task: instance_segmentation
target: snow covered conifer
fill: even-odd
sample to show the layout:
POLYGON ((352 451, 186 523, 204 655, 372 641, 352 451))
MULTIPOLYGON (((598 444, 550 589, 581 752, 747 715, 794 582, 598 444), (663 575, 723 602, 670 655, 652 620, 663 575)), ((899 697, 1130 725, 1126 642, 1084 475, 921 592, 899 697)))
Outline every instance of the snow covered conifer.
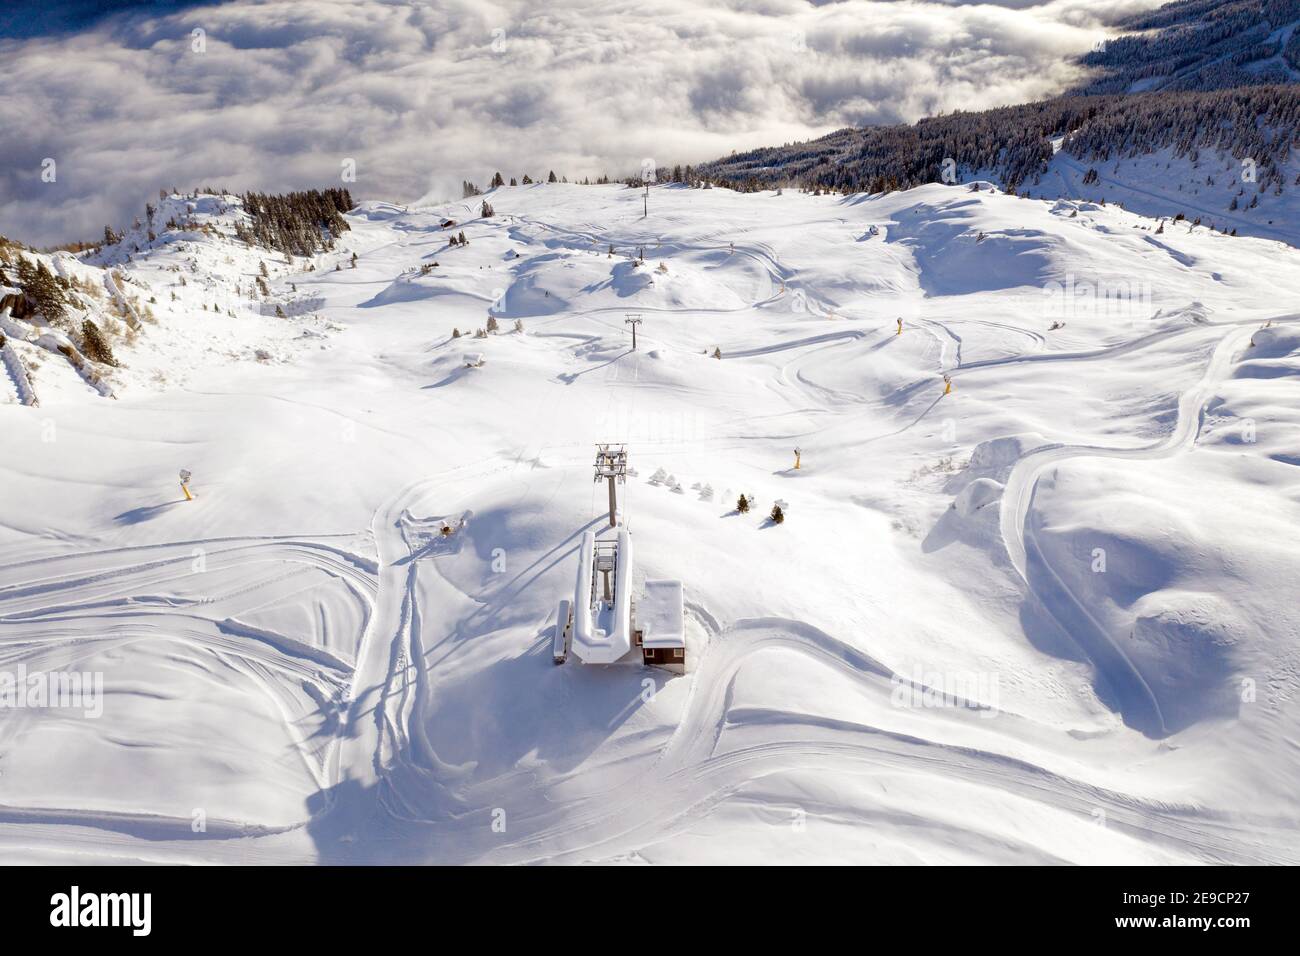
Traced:
POLYGON ((555 172, 552 169, 549 173, 548 180, 549 183, 556 183, 558 180, 555 172))
POLYGON ((484 200, 481 207, 480 214, 482 218, 492 218, 494 215, 494 208, 485 200, 484 200))
POLYGON ((461 334, 458 328, 453 328, 451 336, 453 338, 460 338, 461 334))
POLYGON ((26 295, 26 289, 36 281, 36 269, 33 264, 20 254, 16 264, 17 283, 19 287, 23 289, 26 295))
POLYGON ((739 513, 747 513, 750 509, 750 501, 743 492, 738 499, 736 508, 739 513))
POLYGON ((20 255, 17 268, 19 285, 25 296, 32 304, 37 312, 43 315, 48 322, 55 323, 63 318, 67 301, 62 288, 53 275, 41 260, 34 266, 20 255))
POLYGON ((769 516, 770 520, 775 524, 781 524, 784 520, 784 514, 782 509, 779 504, 775 503, 769 516))
POLYGON ((501 173, 498 170, 494 175, 490 183, 491 188, 495 188, 504 186, 504 180, 501 173))
POLYGON ((85 319, 82 324, 82 352, 91 360, 99 363, 114 366, 118 364, 109 345, 96 325, 89 319, 85 319))
POLYGON ((489 333, 495 333, 499 331, 499 326, 495 317, 489 316, 486 326, 486 331, 489 333))

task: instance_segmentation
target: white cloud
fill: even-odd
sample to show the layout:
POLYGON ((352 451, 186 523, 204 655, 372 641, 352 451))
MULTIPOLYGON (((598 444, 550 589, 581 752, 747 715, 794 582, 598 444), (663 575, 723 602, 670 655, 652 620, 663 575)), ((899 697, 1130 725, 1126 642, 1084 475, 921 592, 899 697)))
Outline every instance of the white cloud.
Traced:
POLYGON ((338 183, 342 160, 357 159, 356 196, 411 200, 428 193, 457 194, 463 177, 485 184, 491 174, 628 175, 649 155, 664 164, 701 161, 752 147, 806 138, 850 124, 908 121, 942 110, 975 109, 1053 95, 1078 78, 1070 60, 1105 34, 1098 17, 1155 5, 1154 0, 965 3, 847 0, 816 5, 798 0, 603 0, 386 2, 382 0, 244 0, 157 17, 128 12, 76 34, 0 42, 0 232, 39 244, 95 236, 105 223, 128 222, 159 187, 209 185, 275 190, 338 183), (56 183, 41 182, 41 160, 49 156, 59 163, 56 183), (191 51, 191 30, 205 30, 206 52, 191 51))

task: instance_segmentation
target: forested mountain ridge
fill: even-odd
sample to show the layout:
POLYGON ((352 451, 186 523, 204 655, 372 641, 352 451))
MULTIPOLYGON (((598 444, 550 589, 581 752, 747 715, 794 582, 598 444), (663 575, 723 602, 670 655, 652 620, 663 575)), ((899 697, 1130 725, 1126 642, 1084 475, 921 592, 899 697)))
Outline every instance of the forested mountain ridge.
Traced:
POLYGON ((1079 160, 1098 163, 1170 149, 1183 156, 1195 150, 1215 150, 1253 161, 1257 169, 1257 184, 1264 188, 1285 185, 1287 160, 1300 144, 1300 87, 1289 85, 1202 92, 1157 93, 1122 96, 1073 96, 974 113, 958 113, 921 120, 917 124, 845 129, 811 142, 754 150, 700 166, 699 174, 746 190, 786 183, 835 191, 888 191, 942 180, 947 159, 955 175, 979 174, 997 180, 1013 191, 1033 186, 1044 174, 1057 149, 1079 160))
POLYGON ((1183 0, 1121 20, 1114 25, 1127 33, 1083 56, 1080 62, 1093 70, 1090 80, 1072 92, 1083 94, 1143 92, 1158 90, 1205 90, 1296 82, 1300 77, 1300 0, 1183 0))
POLYGON ((1093 68, 1089 81, 1073 93, 1040 102, 926 118, 912 124, 843 129, 812 141, 751 150, 699 166, 701 177, 746 191, 785 185, 844 193, 890 191, 940 181, 991 180, 1009 190, 1036 195, 1135 202, 1151 214, 1203 219, 1223 229, 1292 240, 1278 225, 1292 213, 1279 198, 1300 184, 1300 0, 1184 0, 1119 22, 1120 29, 1139 31, 1109 42, 1080 61, 1093 68))

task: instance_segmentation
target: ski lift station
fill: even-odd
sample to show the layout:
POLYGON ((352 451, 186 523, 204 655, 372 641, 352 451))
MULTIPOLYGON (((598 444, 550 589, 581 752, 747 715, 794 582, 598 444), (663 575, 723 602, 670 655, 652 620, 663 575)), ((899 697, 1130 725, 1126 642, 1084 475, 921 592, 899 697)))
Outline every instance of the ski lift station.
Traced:
POLYGON ((559 601, 553 639, 553 660, 557 665, 566 662, 570 652, 583 664, 615 664, 639 652, 642 663, 685 670, 686 656, 682 582, 674 580, 646 580, 639 603, 633 596, 634 551, 630 529, 617 523, 616 484, 626 480, 626 450, 621 446, 602 445, 597 447, 596 480, 607 479, 610 489, 610 536, 600 537, 593 531, 584 532, 579 548, 577 573, 573 597, 559 601))

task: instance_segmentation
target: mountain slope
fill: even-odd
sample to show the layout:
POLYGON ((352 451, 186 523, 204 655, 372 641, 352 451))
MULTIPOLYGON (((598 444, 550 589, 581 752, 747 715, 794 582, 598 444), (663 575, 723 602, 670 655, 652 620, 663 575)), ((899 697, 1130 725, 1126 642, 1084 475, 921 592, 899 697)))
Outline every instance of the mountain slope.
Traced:
POLYGON ((1268 86, 1232 90, 1097 97, 1069 97, 984 112, 931 118, 913 125, 843 130, 813 142, 751 151, 697 167, 700 175, 748 190, 783 184, 842 192, 879 192, 932 182, 990 179, 1007 188, 1043 197, 1138 200, 1144 213, 1171 217, 1182 214, 1214 226, 1294 243, 1300 240, 1294 215, 1294 192, 1300 179, 1300 86, 1268 86), (1108 184, 1090 191, 1082 180, 1093 167, 1106 171, 1108 184))
POLYGON ((1086 94, 1127 93, 1161 90, 1207 90, 1252 85, 1292 83, 1300 79, 1300 36, 1295 29, 1300 21, 1300 1, 1291 0, 1182 0, 1149 12, 1133 15, 1114 24, 1119 29, 1133 32, 1111 40, 1080 59, 1083 64, 1096 70, 1093 78, 1074 92, 1086 94))
POLYGON ((136 389, 155 390, 182 382, 197 364, 196 356, 218 354, 228 361, 275 362, 288 353, 315 346, 332 331, 313 312, 320 302, 296 291, 296 283, 272 291, 274 278, 292 272, 351 266, 332 247, 345 228, 336 207, 351 200, 343 191, 326 190, 276 197, 221 194, 165 195, 147 207, 145 216, 119 235, 110 232, 100 246, 75 255, 66 251, 40 252, 0 239, 0 333, 7 334, 12 365, 22 365, 36 394, 86 390, 110 397, 136 389), (113 363, 106 362, 85 344, 88 321, 113 355, 113 363), (300 204, 312 210, 304 219, 293 212, 300 204))
MULTIPOLYGON (((1300 252, 1281 244, 1148 219, 1108 204, 1027 200, 980 183, 845 197, 666 187, 543 185, 493 190, 494 218, 479 218, 479 200, 415 209, 365 202, 329 254, 269 263, 272 300, 310 303, 298 318, 224 308, 211 335, 327 334, 262 361, 235 361, 204 339, 211 312, 177 309, 119 355, 131 372, 162 342, 188 363, 185 381, 162 389, 127 378, 115 402, 87 392, 48 390, 39 409, 0 403, 0 638, 6 673, 78 670, 103 677, 102 713, 37 706, 7 712, 0 792, 0 843, 9 859, 259 862, 1300 862, 1292 743, 1300 732, 1294 528, 1300 520, 1300 344, 1292 302, 1300 300, 1300 252), (690 662, 687 672, 550 663, 556 601, 571 594, 580 532, 603 526, 603 488, 592 483, 593 443, 625 439, 633 468, 619 502, 637 542, 635 576, 685 581, 690 662), (175 486, 179 467, 193 471, 193 502, 175 486), (764 520, 775 500, 787 504, 782 525, 764 520), (758 501, 747 515, 733 507, 742 491, 758 501), (644 319, 631 351, 627 313, 644 319)), ((178 245, 120 262, 125 284, 212 298, 255 282, 259 254, 239 247, 222 197, 190 197, 220 219, 178 245)))
POLYGON ((924 184, 989 179, 1006 188, 1045 197, 1122 201, 1151 216, 1184 216, 1230 232, 1298 242, 1295 199, 1283 195, 1300 184, 1300 0, 1183 0, 1118 21, 1115 28, 1131 32, 1108 41, 1079 61, 1092 70, 1091 80, 1068 95, 1036 103, 925 119, 911 125, 846 129, 812 141, 749 151, 700 165, 699 174, 744 190, 786 185, 840 192, 879 192, 924 184))

